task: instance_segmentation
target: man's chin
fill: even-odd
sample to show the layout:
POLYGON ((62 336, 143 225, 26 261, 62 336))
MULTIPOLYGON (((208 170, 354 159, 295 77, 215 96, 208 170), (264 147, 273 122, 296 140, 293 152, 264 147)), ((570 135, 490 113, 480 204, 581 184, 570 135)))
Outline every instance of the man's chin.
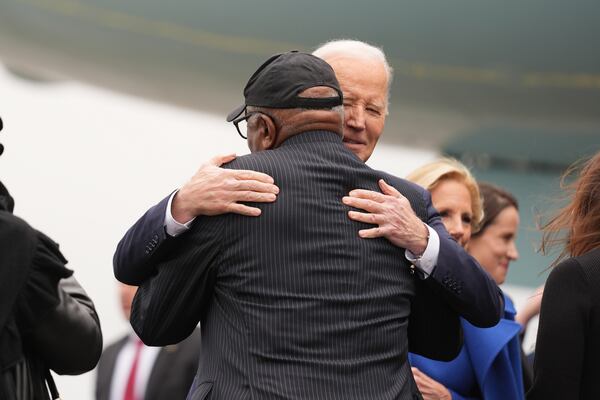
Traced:
POLYGON ((361 153, 363 153, 365 148, 365 145, 361 143, 353 142, 346 142, 345 140, 344 145, 355 154, 360 157, 361 157, 361 153))

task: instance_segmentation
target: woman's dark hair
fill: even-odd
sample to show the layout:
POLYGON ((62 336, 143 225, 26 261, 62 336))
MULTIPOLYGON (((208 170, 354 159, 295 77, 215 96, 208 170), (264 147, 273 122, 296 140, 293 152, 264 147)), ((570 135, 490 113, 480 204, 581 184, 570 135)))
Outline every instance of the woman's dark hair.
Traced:
POLYGON ((561 246, 561 252, 552 265, 555 265, 567 256, 578 256, 600 247, 600 152, 585 162, 577 162, 567 169, 561 180, 561 188, 566 190, 566 197, 568 204, 562 208, 546 223, 542 225, 543 237, 540 249, 546 255, 552 247, 561 246), (577 176, 575 180, 567 185, 566 181, 573 176, 577 176))
POLYGON ((480 224, 480 229, 476 232, 472 234, 472 237, 476 237, 482 234, 488 226, 492 224, 498 215, 505 209, 509 207, 513 207, 518 210, 518 203, 515 197, 504 189, 485 182, 479 182, 479 188, 481 196, 483 200, 483 218, 480 224))

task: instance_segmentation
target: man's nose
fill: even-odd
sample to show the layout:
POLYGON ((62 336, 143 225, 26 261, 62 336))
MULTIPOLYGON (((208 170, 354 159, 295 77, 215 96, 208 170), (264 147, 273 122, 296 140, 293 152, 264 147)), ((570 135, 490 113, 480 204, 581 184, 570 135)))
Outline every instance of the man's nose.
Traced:
POLYGON ((350 127, 357 130, 363 130, 366 128, 365 111, 362 107, 358 106, 354 106, 350 107, 344 107, 345 117, 345 123, 350 127))

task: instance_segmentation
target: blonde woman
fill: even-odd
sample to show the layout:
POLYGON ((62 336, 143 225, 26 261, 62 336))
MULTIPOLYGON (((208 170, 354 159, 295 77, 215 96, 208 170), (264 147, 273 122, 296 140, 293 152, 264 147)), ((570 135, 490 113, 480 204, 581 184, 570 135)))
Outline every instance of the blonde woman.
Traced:
POLYGON ((433 204, 440 214, 445 227, 453 238, 464 247, 473 232, 477 231, 479 223, 483 217, 482 204, 478 186, 476 181, 468 169, 460 162, 451 158, 443 158, 418 168, 407 176, 407 180, 414 182, 430 191, 433 204))
MULTIPOLYGON (((433 205, 437 208, 449 233, 475 257, 497 284, 502 283, 505 275, 500 276, 498 265, 506 265, 518 257, 514 244, 518 222, 517 202, 512 195, 492 185, 484 184, 480 188, 466 167, 454 159, 445 158, 423 166, 409 175, 408 179, 423 186, 431 192, 433 205), (480 190, 483 197, 483 208, 480 190)), ((520 325, 514 322, 515 311, 511 301, 505 297, 505 316, 496 327, 485 329, 477 328, 462 320, 465 343, 457 358, 449 362, 434 361, 414 354, 409 355, 416 383, 425 400, 448 399, 524 399, 524 392, 521 366, 519 337, 520 325)))

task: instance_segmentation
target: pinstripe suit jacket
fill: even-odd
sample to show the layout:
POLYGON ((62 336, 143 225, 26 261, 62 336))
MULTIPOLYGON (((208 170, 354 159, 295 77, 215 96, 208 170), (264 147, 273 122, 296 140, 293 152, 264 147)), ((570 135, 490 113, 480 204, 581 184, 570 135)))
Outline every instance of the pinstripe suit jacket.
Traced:
MULTIPOLYGON (((191 229, 156 266, 140 274, 141 285, 134 301, 131 323, 138 334, 147 344, 164 345, 182 340, 202 321, 203 351, 198 372, 190 397, 196 399, 403 399, 418 395, 407 361, 408 341, 407 323, 418 282, 411 273, 403 251, 383 239, 366 240, 358 238, 357 231, 368 226, 348 219, 347 208, 340 199, 354 188, 378 190, 377 180, 384 177, 408 198, 418 215, 428 219, 429 198, 425 191, 405 181, 371 169, 344 147, 339 136, 328 132, 307 132, 289 139, 279 148, 238 158, 226 167, 262 171, 272 176, 281 190, 276 203, 255 205, 264 211, 259 219, 230 214, 205 218, 191 229)), ((469 267, 480 268, 464 254, 443 242, 439 253, 450 263, 471 263, 469 267)), ((460 293, 462 289, 450 275, 445 280, 460 293)), ((430 223, 438 230, 441 222, 435 218, 430 223)))

